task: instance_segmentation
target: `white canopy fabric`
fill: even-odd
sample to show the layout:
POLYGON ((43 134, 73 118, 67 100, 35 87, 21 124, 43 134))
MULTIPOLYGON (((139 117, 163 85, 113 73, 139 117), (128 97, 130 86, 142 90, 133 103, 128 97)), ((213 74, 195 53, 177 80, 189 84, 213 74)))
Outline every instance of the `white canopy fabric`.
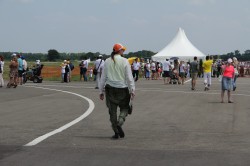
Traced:
POLYGON ((164 61, 168 58, 169 59, 172 57, 177 57, 181 60, 188 61, 188 60, 192 61, 195 55, 198 59, 202 59, 205 58, 206 55, 204 54, 200 51, 190 42, 185 33, 183 29, 179 28, 179 30, 177 34, 173 40, 164 48, 151 58, 155 61, 159 61, 160 62, 164 61))

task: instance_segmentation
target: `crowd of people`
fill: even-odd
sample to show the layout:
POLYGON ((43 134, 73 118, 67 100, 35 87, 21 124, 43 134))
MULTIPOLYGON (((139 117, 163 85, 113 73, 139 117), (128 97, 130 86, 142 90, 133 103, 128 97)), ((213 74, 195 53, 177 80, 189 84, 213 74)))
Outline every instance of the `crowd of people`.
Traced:
MULTIPOLYGON (((139 79, 154 80, 158 80, 163 79, 163 84, 175 84, 184 85, 186 78, 191 78, 191 90, 196 90, 196 81, 198 77, 202 77, 204 81, 204 91, 209 91, 212 84, 211 77, 218 77, 221 82, 221 103, 224 103, 224 95, 227 90, 227 98, 228 103, 233 103, 231 92, 236 90, 236 82, 238 77, 244 75, 249 74, 249 70, 250 62, 246 63, 238 62, 237 58, 230 58, 226 61, 219 60, 215 60, 211 57, 207 55, 204 63, 195 56, 191 62, 185 62, 176 58, 173 60, 167 59, 162 62, 153 61, 136 58, 132 64, 129 64, 128 60, 122 56, 126 48, 120 44, 115 44, 113 47, 113 51, 110 58, 104 60, 102 55, 99 55, 93 66, 89 68, 89 62, 86 58, 79 63, 80 73, 80 81, 86 81, 94 79, 96 82, 95 89, 99 89, 99 98, 103 101, 105 93, 106 100, 106 104, 109 110, 110 119, 113 130, 115 134, 112 137, 113 139, 124 138, 125 134, 122 127, 128 114, 131 114, 132 110, 132 101, 135 95, 135 84, 139 79), (119 117, 117 114, 117 107, 120 107, 120 112, 119 117)), ((9 75, 9 81, 7 85, 8 88, 12 87, 15 88, 19 85, 24 84, 26 79, 24 74, 29 68, 24 56, 13 54, 12 59, 9 65, 10 70, 9 75)), ((62 82, 70 82, 71 78, 72 70, 74 70, 74 66, 68 58, 60 65, 61 69, 61 76, 62 82)), ((3 56, 0 56, 0 87, 4 86, 3 76, 4 68, 4 60, 3 56)), ((40 66, 40 60, 37 60, 35 65, 40 66)))
MULTIPOLYGON (((25 84, 27 80, 28 64, 26 60, 25 56, 21 56, 20 54, 12 54, 10 63, 9 64, 9 72, 8 77, 9 75, 9 80, 6 87, 9 88, 14 87, 12 88, 16 88, 19 85, 25 84)), ((5 83, 3 78, 4 68, 5 63, 4 58, 3 56, 0 56, 0 88, 4 87, 5 83)), ((40 60, 36 60, 36 63, 30 68, 33 69, 34 69, 41 65, 40 62, 40 60)))

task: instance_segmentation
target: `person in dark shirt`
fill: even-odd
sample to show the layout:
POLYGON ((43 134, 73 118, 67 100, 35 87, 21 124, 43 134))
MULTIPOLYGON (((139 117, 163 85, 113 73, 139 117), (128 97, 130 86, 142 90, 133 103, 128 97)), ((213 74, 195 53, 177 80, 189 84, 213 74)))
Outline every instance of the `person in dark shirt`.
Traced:
POLYGON ((194 60, 194 61, 190 63, 190 71, 192 80, 191 83, 191 87, 192 85, 191 89, 194 90, 195 90, 195 87, 198 73, 199 69, 199 65, 197 61, 197 57, 195 55, 194 60))

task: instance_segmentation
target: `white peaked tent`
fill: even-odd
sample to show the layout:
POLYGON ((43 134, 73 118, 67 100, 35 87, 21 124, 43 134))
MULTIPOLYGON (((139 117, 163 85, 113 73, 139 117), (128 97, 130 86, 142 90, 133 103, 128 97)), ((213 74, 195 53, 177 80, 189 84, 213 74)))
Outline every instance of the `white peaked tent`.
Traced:
POLYGON ((172 57, 177 57, 181 60, 188 61, 188 60, 192 61, 195 55, 199 59, 203 59, 205 56, 205 54, 204 54, 200 51, 190 42, 185 33, 183 29, 179 28, 179 30, 177 34, 173 40, 164 48, 159 52, 151 58, 155 61, 160 61, 160 62, 164 61, 168 58, 169 59, 172 57))

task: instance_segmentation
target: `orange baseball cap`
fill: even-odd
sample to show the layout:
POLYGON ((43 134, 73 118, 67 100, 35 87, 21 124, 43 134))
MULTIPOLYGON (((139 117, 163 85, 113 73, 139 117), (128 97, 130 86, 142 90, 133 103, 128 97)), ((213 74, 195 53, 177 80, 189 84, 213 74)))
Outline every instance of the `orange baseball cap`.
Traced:
POLYGON ((117 52, 121 50, 124 50, 125 52, 126 48, 127 47, 125 47, 121 44, 118 43, 114 45, 113 48, 114 51, 117 52))

